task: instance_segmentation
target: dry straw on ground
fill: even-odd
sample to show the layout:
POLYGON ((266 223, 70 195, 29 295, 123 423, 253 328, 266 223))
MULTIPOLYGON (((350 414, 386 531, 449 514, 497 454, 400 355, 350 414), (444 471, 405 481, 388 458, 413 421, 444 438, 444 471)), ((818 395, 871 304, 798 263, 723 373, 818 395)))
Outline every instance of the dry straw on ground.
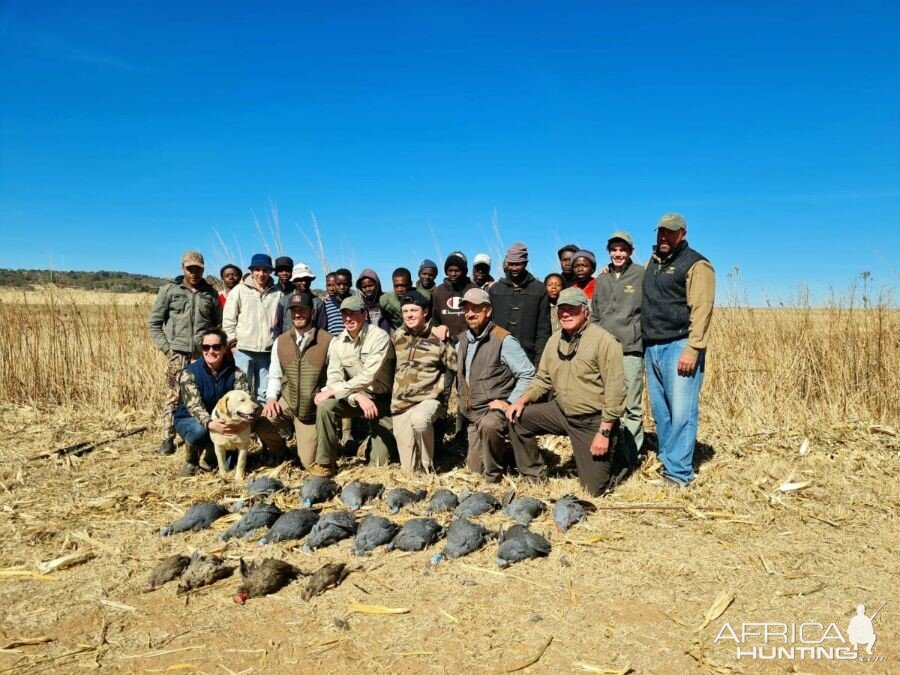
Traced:
MULTIPOLYGON (((0 381, 8 399, 0 412, 0 508, 5 619, 0 628, 0 671, 26 672, 82 670, 244 672, 536 672, 702 672, 843 671, 848 664, 737 661, 733 645, 712 643, 724 621, 834 622, 843 630, 860 602, 871 611, 888 601, 875 622, 883 662, 855 666, 875 673, 895 670, 900 612, 897 570, 900 457, 898 430, 899 314, 891 307, 769 310, 725 309, 718 312, 702 405, 698 481, 690 490, 672 494, 656 483, 653 457, 583 523, 562 535, 545 514, 533 526, 553 542, 551 557, 498 570, 492 545, 466 559, 428 566, 432 553, 377 553, 354 560, 346 542, 309 556, 287 542, 261 550, 252 540, 223 543, 216 537, 225 527, 162 539, 157 532, 193 502, 209 498, 229 504, 242 490, 212 474, 176 481, 178 459, 154 456, 156 417, 162 394, 162 362, 151 347, 144 325, 151 298, 130 304, 80 305, 63 292, 48 291, 29 304, 3 297, 0 307, 0 381), (149 594, 139 593, 148 571, 164 556, 197 548, 236 558, 281 557, 309 570, 329 561, 349 562, 354 571, 342 585, 307 603, 301 600, 302 582, 240 608, 231 601, 234 578, 179 598, 171 585, 149 594), (152 431, 103 444, 79 457, 47 452, 82 441, 98 442, 147 424, 152 431), (359 606, 409 609, 403 614, 360 613, 359 606)), ((462 470, 411 479, 396 469, 371 469, 345 457, 340 481, 357 478, 413 487, 480 488, 477 480, 462 470)), ((567 442, 545 438, 555 478, 543 488, 509 482, 547 502, 577 489, 567 442)), ((303 482, 302 471, 286 465, 267 469, 293 487, 303 482)), ((496 513, 480 519, 494 529, 509 522, 496 513)), ((281 506, 296 506, 296 492, 276 497, 281 506)), ((388 513, 383 501, 362 512, 388 513)), ((500 497, 508 485, 487 488, 500 497)))

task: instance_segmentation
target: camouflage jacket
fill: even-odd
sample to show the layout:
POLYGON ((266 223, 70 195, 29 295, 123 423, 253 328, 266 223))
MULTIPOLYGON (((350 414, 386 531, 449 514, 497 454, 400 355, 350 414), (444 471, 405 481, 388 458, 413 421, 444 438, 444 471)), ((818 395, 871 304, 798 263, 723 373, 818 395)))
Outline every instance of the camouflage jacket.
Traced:
POLYGON ((181 387, 182 404, 176 414, 176 418, 191 416, 204 427, 210 422, 212 410, 224 394, 232 390, 238 390, 250 393, 246 374, 235 366, 233 360, 227 360, 218 374, 213 374, 200 358, 182 371, 179 382, 181 387))
POLYGON ((454 382, 457 369, 457 352, 450 341, 443 341, 435 335, 433 325, 429 322, 421 332, 414 333, 405 325, 396 331, 392 339, 397 359, 391 406, 392 413, 402 413, 421 401, 438 399, 445 407, 454 382))

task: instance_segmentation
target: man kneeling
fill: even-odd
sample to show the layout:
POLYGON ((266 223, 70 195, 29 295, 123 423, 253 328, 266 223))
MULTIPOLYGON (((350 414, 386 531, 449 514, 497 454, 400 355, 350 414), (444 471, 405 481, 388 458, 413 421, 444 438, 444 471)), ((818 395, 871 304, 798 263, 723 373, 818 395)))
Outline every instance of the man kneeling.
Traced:
POLYGON ((605 330, 589 321, 588 299, 580 288, 568 288, 560 293, 557 308, 561 330, 553 334, 544 349, 536 375, 524 394, 505 412, 512 425, 512 442, 518 469, 525 476, 540 480, 546 476, 546 469, 538 448, 536 436, 543 434, 569 435, 571 441, 580 482, 592 496, 600 495, 610 487, 614 451, 609 448, 615 422, 624 414, 625 394, 622 349, 620 343, 605 330), (550 402, 535 403, 552 391, 556 397, 550 402))
POLYGON ((317 447, 315 394, 325 385, 327 354, 332 337, 326 330, 313 325, 313 297, 307 293, 294 293, 288 301, 292 328, 278 337, 274 345, 266 393, 266 403, 256 429, 257 433, 270 452, 277 456, 283 455, 286 445, 281 435, 293 425, 299 457, 304 468, 309 469, 315 462, 317 447))
POLYGON ((505 437, 509 428, 505 413, 511 402, 519 398, 531 382, 534 375, 534 367, 516 338, 493 323, 490 295, 481 288, 466 291, 462 303, 468 329, 459 336, 459 374, 457 378, 460 410, 469 422, 467 468, 474 473, 482 474, 487 481, 495 483, 502 479, 506 449, 505 437))
POLYGON ((402 468, 411 473, 421 469, 427 472, 434 470, 435 420, 444 416, 457 365, 456 352, 449 340, 443 340, 435 334, 430 314, 431 302, 414 289, 399 299, 404 326, 396 331, 392 339, 397 359, 397 364, 391 403, 393 426, 402 468))

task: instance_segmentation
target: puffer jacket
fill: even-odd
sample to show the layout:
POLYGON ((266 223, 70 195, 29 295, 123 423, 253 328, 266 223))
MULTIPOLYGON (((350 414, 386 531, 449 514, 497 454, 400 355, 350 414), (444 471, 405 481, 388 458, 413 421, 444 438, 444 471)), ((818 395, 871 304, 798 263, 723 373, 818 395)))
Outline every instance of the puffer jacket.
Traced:
POLYGON ((202 278, 195 293, 183 285, 183 276, 177 276, 175 280, 162 286, 157 295, 148 322, 149 331, 154 343, 161 352, 166 353, 171 351, 194 355, 199 354, 200 335, 206 330, 220 327, 222 322, 222 310, 219 303, 218 292, 202 278))
POLYGON ((230 343, 236 340, 238 349, 246 351, 260 352, 271 351, 274 340, 274 329, 278 315, 281 291, 270 279, 268 287, 261 291, 256 287, 249 272, 238 285, 234 287, 228 296, 224 311, 222 326, 230 343))

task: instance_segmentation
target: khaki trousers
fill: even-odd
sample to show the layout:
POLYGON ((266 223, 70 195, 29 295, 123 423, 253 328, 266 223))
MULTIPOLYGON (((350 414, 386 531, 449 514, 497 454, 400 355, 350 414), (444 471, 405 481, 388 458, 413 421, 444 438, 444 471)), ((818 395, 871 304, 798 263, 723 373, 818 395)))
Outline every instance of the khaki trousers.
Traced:
POLYGON ((280 399, 279 404, 282 409, 282 415, 276 418, 259 417, 254 426, 254 430, 268 450, 274 454, 283 456, 287 446, 281 433, 293 426, 297 447, 297 453, 303 468, 308 468, 315 463, 317 448, 317 435, 315 421, 306 423, 295 417, 293 415, 284 399, 280 399))
POLYGON ((630 462, 636 462, 637 458, 643 447, 643 415, 642 402, 644 363, 643 356, 639 354, 626 354, 623 361, 624 377, 626 390, 625 413, 622 420, 625 431, 625 445, 630 462))
MULTIPOLYGON (((317 448, 315 463, 324 466, 330 466, 336 463, 340 440, 338 436, 338 428, 344 420, 364 417, 362 411, 358 406, 351 405, 348 401, 331 398, 318 405, 316 418, 317 448)), ((393 422, 390 412, 390 396, 372 398, 377 407, 379 417, 375 420, 367 421, 369 426, 370 442, 369 465, 374 466, 387 465, 395 451, 396 443, 392 432, 393 422)))
POLYGON ((393 414, 393 429, 402 468, 409 473, 413 473, 420 469, 429 472, 434 471, 434 454, 435 442, 434 423, 435 419, 441 416, 442 410, 438 400, 428 400, 416 404, 404 412, 393 414))

